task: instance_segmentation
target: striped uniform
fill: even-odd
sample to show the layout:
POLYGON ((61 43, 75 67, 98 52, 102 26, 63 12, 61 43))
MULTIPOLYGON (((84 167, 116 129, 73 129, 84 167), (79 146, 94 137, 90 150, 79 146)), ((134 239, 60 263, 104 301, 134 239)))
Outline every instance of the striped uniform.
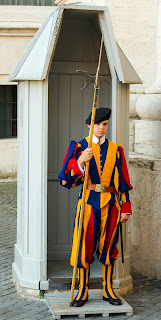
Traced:
MULTIPOLYGON (((90 161, 89 170, 88 184, 100 184, 111 187, 115 187, 116 191, 121 195, 121 199, 123 203, 121 210, 118 202, 116 193, 111 193, 107 192, 103 193, 96 192, 87 188, 86 193, 85 206, 82 229, 78 260, 78 268, 88 268, 89 263, 92 263, 94 259, 92 254, 96 251, 98 258, 103 265, 102 268, 103 275, 108 272, 109 280, 112 276, 114 265, 114 261, 118 258, 119 254, 116 245, 118 241, 119 229, 120 211, 126 213, 131 213, 131 205, 129 192, 132 188, 130 181, 123 148, 106 139, 104 143, 100 146, 98 144, 92 143, 92 147, 94 155, 90 161), (111 266, 110 268, 106 268, 106 266, 111 266)), ((78 143, 72 141, 68 149, 63 162, 63 167, 58 177, 59 177, 61 185, 69 189, 84 183, 84 177, 79 169, 77 161, 82 152, 88 147, 89 137, 86 137, 78 143)), ((77 208, 74 225, 73 242, 71 257, 70 261, 72 266, 74 265, 75 254, 76 250, 78 228, 82 194, 82 189, 78 198, 77 208)), ((87 275, 83 277, 85 279, 87 275)))

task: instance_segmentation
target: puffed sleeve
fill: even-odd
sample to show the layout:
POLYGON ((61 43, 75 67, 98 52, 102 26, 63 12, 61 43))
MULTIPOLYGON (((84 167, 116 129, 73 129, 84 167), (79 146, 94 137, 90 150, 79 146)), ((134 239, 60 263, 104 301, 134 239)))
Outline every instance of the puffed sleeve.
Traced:
POLYGON ((122 204, 121 212, 124 213, 132 214, 131 202, 130 195, 129 191, 133 188, 130 182, 130 180, 128 170, 124 153, 123 147, 119 145, 118 147, 116 165, 115 170, 115 174, 114 179, 115 187, 117 191, 121 196, 122 204))
POLYGON ((80 171, 77 160, 78 160, 79 156, 81 155, 82 149, 80 144, 74 141, 71 141, 70 145, 67 150, 66 154, 63 161, 63 167, 60 173, 59 173, 58 177, 60 180, 60 184, 65 187, 69 189, 72 188, 74 188, 79 185, 83 183, 84 177, 82 171, 80 171))

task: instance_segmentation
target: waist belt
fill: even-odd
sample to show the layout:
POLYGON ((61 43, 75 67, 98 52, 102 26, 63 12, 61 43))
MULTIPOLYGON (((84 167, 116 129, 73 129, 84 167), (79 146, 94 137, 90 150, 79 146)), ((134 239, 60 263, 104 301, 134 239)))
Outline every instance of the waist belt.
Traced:
POLYGON ((88 184, 87 187, 87 189, 92 190, 96 192, 101 192, 101 193, 103 192, 116 193, 116 189, 113 187, 109 187, 99 184, 88 184))

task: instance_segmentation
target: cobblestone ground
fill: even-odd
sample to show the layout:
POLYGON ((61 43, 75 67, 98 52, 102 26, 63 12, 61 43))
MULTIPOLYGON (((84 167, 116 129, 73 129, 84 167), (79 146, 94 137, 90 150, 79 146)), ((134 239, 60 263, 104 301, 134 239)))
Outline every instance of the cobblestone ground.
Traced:
POLYGON ((18 294, 11 280, 11 268, 14 257, 14 245, 16 241, 16 213, 17 209, 16 196, 17 191, 15 182, 7 182, 3 183, 0 183, 0 262, 1 260, 0 267, 0 320, 11 320, 28 319, 32 320, 39 319, 49 320, 54 319, 53 318, 46 304, 43 300, 37 301, 24 298, 18 294))
MULTIPOLYGON (((21 297, 16 291, 11 280, 11 267, 14 256, 14 245, 16 241, 16 182, 10 182, 4 183, 0 182, 0 262, 0 290, 1 294, 0 299, 0 320, 14 319, 12 320, 28 319, 32 320, 37 319, 53 319, 53 318, 48 308, 43 300, 38 301, 21 297)), ((134 284, 134 292, 125 297, 126 301, 134 308, 134 316, 130 318, 124 315, 114 315, 107 319, 120 320, 161 320, 161 281, 155 280, 149 280, 146 278, 136 275, 133 276, 134 284)), ((103 317, 87 317, 88 320, 103 320, 103 317)), ((63 319, 79 319, 75 317, 63 317, 63 319)))

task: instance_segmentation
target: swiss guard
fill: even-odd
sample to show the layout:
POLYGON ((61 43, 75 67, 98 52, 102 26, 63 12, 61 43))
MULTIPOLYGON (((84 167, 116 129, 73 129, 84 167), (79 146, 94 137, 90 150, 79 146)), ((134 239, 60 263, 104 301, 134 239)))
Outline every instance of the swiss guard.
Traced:
MULTIPOLYGON (((61 185, 69 189, 84 183, 84 179, 87 162, 89 162, 89 171, 87 183, 87 188, 85 194, 85 203, 78 258, 78 263, 77 263, 79 284, 78 291, 73 301, 73 307, 81 307, 88 299, 89 266, 94 260, 93 255, 95 251, 99 260, 102 264, 103 290, 103 299, 113 305, 122 305, 121 301, 114 292, 112 287, 115 263, 119 256, 116 245, 118 241, 119 231, 119 224, 127 221, 132 213, 131 206, 130 196, 129 192, 132 188, 130 181, 126 162, 123 147, 105 138, 105 135, 108 128, 108 123, 111 113, 111 109, 107 108, 98 108, 96 112, 93 130, 92 143, 92 148, 88 148, 89 136, 78 142, 72 141, 63 160, 63 168, 59 175, 61 185)), ((76 250, 78 229, 80 217, 80 210, 82 198, 82 189, 79 194, 74 224, 73 242, 70 262, 73 267, 76 250)), ((90 129, 91 118, 91 113, 86 120, 87 125, 90 129)))

